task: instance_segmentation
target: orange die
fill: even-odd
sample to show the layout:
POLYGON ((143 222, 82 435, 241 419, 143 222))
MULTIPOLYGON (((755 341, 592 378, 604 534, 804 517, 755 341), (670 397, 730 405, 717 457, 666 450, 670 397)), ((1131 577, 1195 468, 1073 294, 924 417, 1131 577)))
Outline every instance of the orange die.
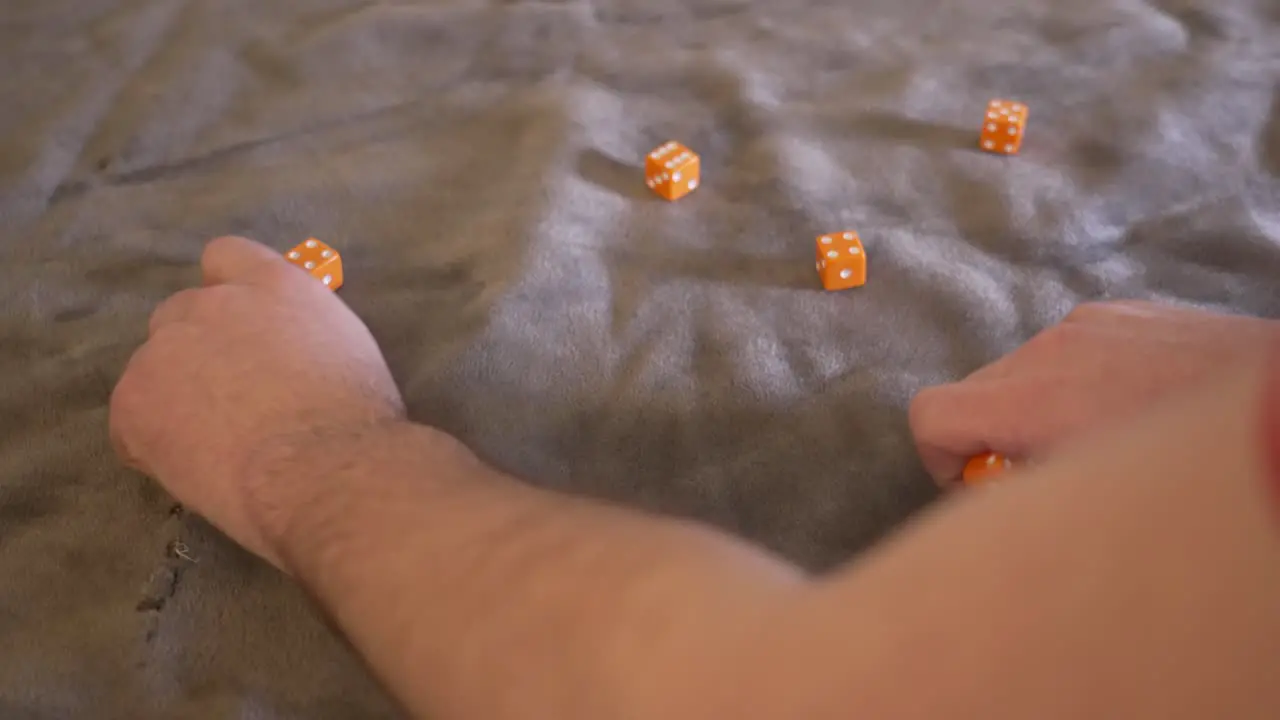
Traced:
POLYGON ((645 165, 646 184, 659 195, 668 200, 674 201, 691 192, 698 187, 700 180, 700 160, 697 154, 675 141, 671 141, 653 150, 647 157, 645 165))
POLYGON ((840 290, 861 286, 866 283, 866 257, 864 249, 856 232, 848 231, 819 236, 816 241, 816 268, 824 288, 829 291, 840 290))
POLYGON ((1020 149, 1026 128, 1029 110, 1025 104, 1002 100, 994 100, 989 103, 980 138, 981 147, 990 152, 1009 155, 1016 154, 1020 149))
POLYGON ((967 485, 977 485, 991 481, 997 476, 1012 468, 1012 463, 1008 458, 993 452, 988 452, 973 457, 967 463, 962 474, 963 483, 967 485))
POLYGON ((305 241, 286 253, 286 259, 321 281, 332 290, 336 290, 343 284, 343 274, 341 257, 337 252, 322 242, 313 238, 305 241))

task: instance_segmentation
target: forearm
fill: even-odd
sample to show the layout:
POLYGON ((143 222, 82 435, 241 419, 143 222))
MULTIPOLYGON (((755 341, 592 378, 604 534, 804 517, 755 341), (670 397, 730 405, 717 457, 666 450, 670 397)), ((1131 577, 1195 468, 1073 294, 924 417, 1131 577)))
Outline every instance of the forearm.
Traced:
POLYGON ((986 492, 952 503, 847 569, 818 582, 709 530, 536 491, 487 469, 449 439, 413 426, 279 465, 279 486, 294 488, 302 508, 278 543, 287 566, 311 589, 399 698, 418 714, 439 718, 652 718, 662 720, 783 717, 1008 718, 1273 717, 1280 700, 1273 678, 1280 655, 1280 551, 1258 468, 1256 382, 1249 380, 1211 387, 1173 410, 1165 410, 986 492))
POLYGON ((522 718, 679 717, 698 701, 684 687, 697 688, 691 668, 729 669, 734 649, 803 580, 796 570, 707 529, 549 493, 516 482, 485 466, 450 438, 420 426, 405 425, 346 446, 339 443, 272 463, 270 486, 295 495, 275 502, 297 508, 287 525, 274 531, 287 567, 314 593, 392 690, 414 712, 441 718, 522 718))

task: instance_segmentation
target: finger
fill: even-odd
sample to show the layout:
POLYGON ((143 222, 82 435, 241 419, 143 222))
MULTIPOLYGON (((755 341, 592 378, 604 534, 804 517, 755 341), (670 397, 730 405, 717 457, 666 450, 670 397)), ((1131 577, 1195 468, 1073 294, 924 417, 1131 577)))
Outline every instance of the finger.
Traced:
POLYGON ((288 264, 281 255, 269 247, 242 237, 228 236, 215 239, 207 245, 201 259, 201 264, 205 285, 230 284, 252 284, 258 279, 288 264))
POLYGON ((151 474, 130 451, 125 439, 125 435, 116 423, 112 422, 109 426, 109 437, 111 445, 116 456, 123 466, 147 474, 151 474))
POLYGON ((153 336, 162 328, 183 320, 189 317, 202 289, 190 288, 178 292, 161 302, 153 312, 149 321, 149 335, 153 336))
POLYGON ((136 350, 128 361, 110 396, 108 406, 108 433, 113 448, 123 464, 156 478, 166 455, 178 452, 171 443, 157 442, 157 433, 166 431, 164 417, 172 400, 159 384, 157 371, 173 367, 173 347, 197 343, 203 337, 201 329, 181 323, 175 323, 161 328, 155 336, 136 350))
POLYGON ((108 410, 108 433, 112 447, 117 457, 126 466, 144 472, 148 472, 131 449, 129 439, 132 434, 130 426, 134 419, 137 405, 138 391, 136 385, 140 367, 148 350, 148 346, 144 344, 130 358, 109 399, 108 410))
POLYGON ((1083 403, 1073 395, 1056 391, 1062 382, 1056 375, 985 381, 969 381, 926 389, 917 394, 909 407, 909 423, 921 459, 929 473, 939 482, 948 483, 958 479, 968 458, 990 450, 1018 460, 1030 458, 1045 448, 1052 439, 1059 437, 1079 422, 1084 412, 1083 403))

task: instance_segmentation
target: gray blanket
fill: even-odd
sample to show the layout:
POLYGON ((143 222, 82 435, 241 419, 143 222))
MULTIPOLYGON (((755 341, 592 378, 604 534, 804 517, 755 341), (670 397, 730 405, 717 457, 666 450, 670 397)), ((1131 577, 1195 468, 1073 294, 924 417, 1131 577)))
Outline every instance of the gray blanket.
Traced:
POLYGON ((346 258, 345 298, 381 341, 416 418, 456 433, 491 462, 542 486, 701 519, 817 570, 848 559, 935 497, 913 451, 903 412, 915 389, 961 376, 1014 347, 1085 299, 1154 297, 1255 314, 1280 315, 1280 5, 1272 0, 564 0, 524 1, 0 0, 0 718, 393 718, 392 705, 296 588, 113 460, 105 430, 107 396, 159 300, 195 281, 203 242, 219 234, 245 234, 283 250, 312 235, 335 245, 346 258), (857 229, 869 253, 869 283, 843 294, 820 291, 811 258, 817 233, 857 229), (703 158, 703 186, 676 204, 661 201, 643 184, 644 154, 670 138, 686 143, 703 158), (1021 156, 1006 159, 975 149, 985 102, 1002 96, 1031 106, 1030 130, 1021 156))

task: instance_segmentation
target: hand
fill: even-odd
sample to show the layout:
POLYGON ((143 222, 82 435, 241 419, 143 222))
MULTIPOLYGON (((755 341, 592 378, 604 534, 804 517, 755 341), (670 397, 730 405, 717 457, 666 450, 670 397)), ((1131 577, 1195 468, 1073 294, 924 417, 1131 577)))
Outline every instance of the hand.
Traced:
POLYGON ((923 462, 932 476, 941 483, 954 482, 968 457, 989 450, 1023 461, 1038 459, 1079 434, 1137 412, 1167 394, 1231 369, 1235 363, 1280 336, 1280 322, 1132 301, 1078 305, 1062 322, 1040 333, 1022 347, 959 382, 921 390, 910 404, 910 425, 923 462))
POLYGON ((271 488, 253 487, 251 465, 276 448, 308 442, 320 434, 354 433, 404 416, 402 400, 379 349, 366 327, 332 292, 265 246, 240 238, 222 238, 209 243, 201 261, 205 287, 181 291, 162 303, 150 318, 150 339, 133 355, 111 398, 110 428, 118 453, 131 465, 157 479, 178 501, 205 517, 233 539, 279 566, 261 521, 262 503, 271 488))

